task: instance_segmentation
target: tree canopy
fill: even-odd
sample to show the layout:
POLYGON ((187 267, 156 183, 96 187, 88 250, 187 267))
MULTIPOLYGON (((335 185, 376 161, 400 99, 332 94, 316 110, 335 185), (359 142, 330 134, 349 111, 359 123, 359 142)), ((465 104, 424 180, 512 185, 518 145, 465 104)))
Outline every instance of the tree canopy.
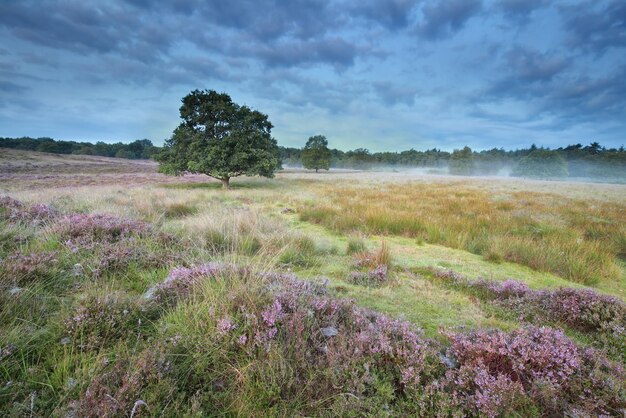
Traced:
POLYGON ((316 135, 309 138, 302 152, 302 163, 305 168, 310 169, 315 169, 316 173, 320 169, 329 170, 331 161, 331 152, 328 147, 328 142, 325 136, 321 135, 316 135))
POLYGON ((475 168, 475 163, 473 154, 471 148, 467 147, 467 146, 460 150, 454 150, 450 157, 449 164, 449 170, 451 174, 462 175, 469 175, 474 174, 475 168))
POLYGON ((251 176, 258 175, 271 178, 276 170, 280 168, 280 156, 276 140, 270 135, 273 127, 266 114, 234 103, 228 94, 209 90, 194 90, 182 99, 180 110, 181 122, 156 158, 160 163, 160 171, 169 174, 179 175, 186 173, 204 174, 222 181, 223 186, 227 188, 231 178, 243 175, 251 176))
POLYGON ((568 172, 567 163, 563 157, 556 152, 544 149, 536 149, 521 159, 518 164, 513 170, 511 174, 514 176, 540 178, 568 177, 568 172))

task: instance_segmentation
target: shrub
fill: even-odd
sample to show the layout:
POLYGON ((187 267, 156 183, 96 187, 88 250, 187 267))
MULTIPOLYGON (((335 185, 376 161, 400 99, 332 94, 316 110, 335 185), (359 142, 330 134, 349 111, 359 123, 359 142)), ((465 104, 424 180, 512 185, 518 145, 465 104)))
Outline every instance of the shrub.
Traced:
POLYGON ((355 284, 369 286, 380 286, 386 283, 388 279, 387 274, 388 270, 386 265, 381 265, 372 270, 365 272, 357 271, 351 272, 348 277, 348 281, 355 284))
MULTIPOLYGON (((219 341, 225 341, 223 347, 234 351, 227 358, 237 358, 236 352, 243 352, 257 360, 249 372, 259 375, 270 372, 263 367, 272 367, 271 360, 277 356, 287 362, 292 372, 279 387, 280 398, 288 403, 296 393, 310 405, 318 404, 325 409, 335 402, 341 403, 342 393, 352 393, 356 398, 348 410, 365 412, 379 402, 373 409, 381 411, 385 402, 390 401, 389 408, 427 381, 427 377, 436 366, 436 353, 418 329, 405 321, 395 320, 372 311, 357 307, 350 301, 333 298, 327 294, 325 284, 298 280, 292 275, 270 274, 262 276, 266 290, 255 290, 266 302, 259 305, 248 298, 233 297, 234 306, 215 322, 215 333, 219 341)), ((252 375, 245 379, 256 380, 252 375)))
MULTIPOLYGON (((44 252, 25 254, 18 252, 7 257, 3 262, 3 268, 7 282, 13 285, 17 285, 39 279, 49 277, 53 268, 57 263, 57 252, 44 252)), ((7 283, 0 283, 1 284, 9 284, 7 283)))
POLYGON ((135 265, 141 268, 158 268, 163 266, 176 257, 169 254, 163 254, 146 247, 142 241, 131 238, 115 243, 105 243, 96 247, 94 253, 96 261, 92 270, 93 276, 97 278, 108 272, 125 271, 130 265, 135 265))
POLYGON ((607 295, 602 295, 591 289, 559 288, 555 290, 532 290, 525 283, 510 279, 501 282, 483 279, 470 280, 450 270, 433 270, 436 277, 447 280, 453 285, 475 291, 483 297, 501 302, 508 306, 527 311, 528 314, 536 314, 541 315, 540 310, 546 315, 546 319, 563 323, 582 331, 590 331, 622 333, 626 322, 626 304, 616 297, 607 295))
POLYGON ((508 334, 500 331, 479 331, 461 334, 447 333, 453 344, 445 355, 458 365, 446 373, 444 386, 463 402, 474 407, 477 412, 489 416, 506 415, 506 411, 512 412, 510 401, 526 402, 523 398, 531 400, 547 414, 560 415, 570 415, 573 410, 584 411, 583 415, 611 414, 618 416, 626 405, 623 382, 626 376, 622 368, 602 360, 607 367, 602 371, 597 364, 598 353, 580 349, 560 331, 547 328, 527 327, 508 334), (589 390, 589 386, 594 386, 594 390, 589 390))
POLYGON ((557 152, 543 149, 537 149, 521 159, 516 167, 512 171, 512 176, 542 178, 567 177, 568 173, 567 163, 563 157, 557 152))
POLYGON ((117 359, 112 363, 105 362, 101 365, 85 391, 80 395, 79 399, 70 404, 67 416, 76 416, 97 418, 107 416, 144 416, 144 413, 151 414, 157 414, 157 409, 151 405, 151 399, 168 398, 176 391, 178 384, 167 379, 167 375, 170 371, 170 364, 165 355, 165 350, 159 345, 147 349, 134 358, 124 356, 117 359))
POLYGON ((17 200, 7 196, 0 197, 0 220, 7 220, 11 223, 29 223, 35 225, 41 224, 45 221, 53 219, 60 215, 58 211, 47 205, 41 204, 31 205, 27 205, 17 200))
POLYGON ((148 323, 149 319, 154 319, 155 311, 151 309, 149 305, 142 304, 140 300, 118 292, 102 295, 91 295, 84 299, 75 310, 64 322, 65 330, 75 345, 83 350, 90 350, 108 346, 130 334, 138 336, 148 323))
POLYGON ((353 271, 348 277, 349 282, 361 285, 372 286, 379 286, 385 284, 388 279, 388 271, 391 261, 390 251, 386 241, 382 241, 381 246, 378 250, 370 252, 362 252, 354 254, 354 265, 362 271, 353 271))
POLYGON ((136 237, 144 237, 152 234, 154 229, 148 224, 143 222, 121 218, 103 214, 72 214, 64 217, 53 227, 53 231, 60 235, 61 239, 73 243, 87 245, 95 243, 115 243, 127 238, 136 237))
POLYGON ((610 349, 615 348, 615 353, 619 356, 626 355, 621 348, 626 342, 626 304, 616 297, 600 294, 591 289, 560 288, 553 290, 532 290, 525 283, 509 279, 501 282, 483 279, 470 280, 450 270, 430 270, 439 278, 447 281, 454 286, 470 291, 481 297, 492 301, 497 305, 517 313, 522 320, 538 323, 561 323, 579 331, 600 333, 607 336, 596 341, 610 349))
MULTIPOLYGON (((427 339, 413 325, 357 306, 351 301, 330 296, 323 281, 299 281, 295 275, 275 273, 255 274, 245 269, 219 264, 174 269, 166 280, 156 287, 176 297, 184 297, 203 280, 222 279, 213 293, 200 293, 194 303, 177 310, 168 329, 169 336, 134 358, 122 357, 100 369, 74 406, 73 411, 80 415, 128 414, 140 399, 140 411, 150 413, 174 404, 166 413, 196 413, 200 415, 219 410, 226 414, 256 415, 260 413, 311 415, 445 415, 456 416, 541 415, 560 416, 619 415, 626 404, 624 393, 625 371, 594 351, 580 349, 561 332, 548 328, 529 327, 509 333, 499 331, 447 332, 451 345, 427 339)), ((506 286, 513 295, 520 291, 514 286, 506 286)))
POLYGON ((177 267, 173 269, 164 281, 155 285, 149 289, 144 296, 147 300, 153 300, 159 304, 165 306, 172 306, 176 304, 178 300, 182 299, 190 295, 194 287, 200 283, 202 279, 211 278, 215 278, 219 275, 234 267, 218 263, 207 263, 189 267, 177 267))

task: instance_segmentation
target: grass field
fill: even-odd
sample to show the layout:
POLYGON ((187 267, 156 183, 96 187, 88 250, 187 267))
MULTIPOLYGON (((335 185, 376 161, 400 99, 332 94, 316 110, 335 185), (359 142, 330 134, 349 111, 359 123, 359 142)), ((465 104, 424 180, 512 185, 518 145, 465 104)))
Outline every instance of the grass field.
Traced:
POLYGON ((626 329, 626 185, 531 181, 500 178, 465 178, 404 173, 284 171, 274 179, 235 179, 229 192, 202 176, 169 177, 156 173, 155 163, 90 157, 66 157, 4 150, 0 152, 0 359, 0 410, 9 415, 141 416, 272 415, 564 416, 623 416, 626 406, 626 329))

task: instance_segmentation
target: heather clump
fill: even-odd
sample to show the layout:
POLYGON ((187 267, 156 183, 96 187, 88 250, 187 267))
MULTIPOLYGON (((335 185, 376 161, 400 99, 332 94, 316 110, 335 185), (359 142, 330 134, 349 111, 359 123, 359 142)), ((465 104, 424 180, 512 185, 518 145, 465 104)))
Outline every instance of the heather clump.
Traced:
POLYGON ((146 245, 145 241, 138 240, 134 238, 130 238, 116 243, 105 243, 94 248, 93 253, 95 260, 91 268, 91 272, 96 279, 106 273, 124 271, 133 265, 143 269, 153 269, 165 266, 177 258, 176 256, 167 251, 159 251, 151 247, 146 245))
POLYGON ((388 269, 386 265, 381 265, 371 270, 365 271, 354 271, 350 273, 348 277, 348 281, 355 284, 374 287, 383 285, 387 282, 388 276, 388 269))
POLYGON ((114 292, 104 295, 91 295, 80 301, 79 305, 64 321, 65 331, 74 345, 83 350, 92 350, 109 345, 131 334, 139 337, 144 329, 155 316, 157 312, 148 304, 142 303, 141 299, 132 297, 122 292, 114 292))
POLYGON ((563 416, 576 410, 586 415, 608 415, 619 416, 626 406, 624 379, 626 375, 621 367, 604 360, 603 368, 598 365, 599 354, 578 347, 560 331, 544 327, 528 327, 507 334, 501 331, 479 331, 468 333, 447 333, 452 345, 446 352, 447 358, 456 366, 448 371, 440 387, 448 392, 462 404, 469 405, 478 414, 495 417, 510 414, 517 408, 539 408, 543 414, 563 416))
POLYGON ((158 305, 169 306, 175 305, 177 301, 190 295, 194 287, 198 285, 202 280, 207 279, 216 278, 220 275, 235 269, 235 267, 221 263, 206 263, 188 267, 176 267, 172 269, 165 280, 151 287, 144 296, 149 300, 154 300, 158 305))
POLYGON ((384 240, 379 249, 370 252, 366 251, 354 253, 353 258, 354 265, 358 270, 350 273, 347 280, 352 283, 367 286, 382 286, 388 282, 388 274, 391 263, 391 254, 387 244, 384 240))
POLYGON ((132 265, 143 269, 163 267, 177 257, 171 252, 172 237, 158 232, 148 223, 102 214, 73 214, 64 217, 51 226, 51 230, 69 252, 90 260, 86 265, 86 269, 92 276, 97 278, 109 272, 118 272, 123 271, 132 265))
POLYGON ((155 399, 168 399, 179 385, 175 382, 168 379, 171 364, 162 345, 144 350, 135 357, 121 356, 113 362, 103 362, 98 366, 98 370, 78 399, 70 403, 66 415, 95 418, 110 416, 146 416, 159 413, 159 408, 151 402, 155 399))
POLYGON ((58 217, 61 214, 56 210, 48 205, 42 204, 29 205, 7 196, 4 196, 0 198, 0 220, 5 220, 11 223, 24 223, 34 225, 38 225, 44 222, 58 217))
POLYGON ((19 285, 50 276, 53 272, 55 267, 58 263, 58 253, 54 251, 47 251, 43 252, 23 253, 19 252, 9 255, 2 262, 0 281, 0 285, 19 285))
POLYGON ((53 231, 59 235, 62 240, 68 242, 68 246, 72 244, 80 246, 87 246, 94 243, 113 243, 121 241, 128 238, 137 237, 144 237, 154 233, 151 225, 143 222, 113 216, 104 214, 72 214, 66 216, 59 220, 53 228, 53 231))
POLYGON ((483 279, 470 280, 452 271, 434 270, 436 277, 444 280, 456 287, 470 291, 494 303, 499 306, 516 313, 520 319, 532 322, 550 322, 564 324, 574 329, 584 332, 594 332, 607 335, 610 339, 609 344, 617 347, 626 343, 626 304, 616 297, 598 293, 591 289, 560 288, 553 290, 533 290, 524 283, 510 279, 501 282, 483 279))
MULTIPOLYGON (((260 275, 262 286, 248 291, 258 294, 252 300, 248 293, 232 295, 228 306, 214 314, 212 331, 203 334, 213 336, 210 343, 200 343, 212 347, 216 345, 229 352, 221 355, 227 358, 245 358, 253 363, 246 369, 244 380, 255 381, 273 372, 269 368, 277 367, 277 358, 283 365, 288 364, 288 376, 284 376, 272 394, 287 405, 307 402, 298 407, 305 413, 327 408, 348 413, 377 413, 387 408, 391 411, 409 398, 410 394, 428 381, 430 375, 438 366, 437 355, 432 345, 415 326, 357 306, 349 300, 338 299, 329 295, 323 282, 298 280, 294 275, 275 274, 260 275)), ((227 374, 232 381, 221 382, 224 391, 236 391, 238 376, 231 371, 227 374)))

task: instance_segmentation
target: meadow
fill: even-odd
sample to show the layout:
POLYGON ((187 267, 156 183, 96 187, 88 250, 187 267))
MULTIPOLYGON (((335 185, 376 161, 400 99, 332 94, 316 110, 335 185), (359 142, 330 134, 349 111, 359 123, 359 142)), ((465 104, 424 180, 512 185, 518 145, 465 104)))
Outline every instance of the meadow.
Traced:
POLYGON ((3 149, 0 158, 0 409, 8 416, 196 416, 219 415, 256 416, 623 416, 626 410, 626 185, 533 181, 503 178, 470 178, 391 172, 330 171, 319 174, 287 169, 273 179, 237 178, 229 191, 203 176, 167 177, 156 172, 156 163, 81 156, 62 156, 3 149))

